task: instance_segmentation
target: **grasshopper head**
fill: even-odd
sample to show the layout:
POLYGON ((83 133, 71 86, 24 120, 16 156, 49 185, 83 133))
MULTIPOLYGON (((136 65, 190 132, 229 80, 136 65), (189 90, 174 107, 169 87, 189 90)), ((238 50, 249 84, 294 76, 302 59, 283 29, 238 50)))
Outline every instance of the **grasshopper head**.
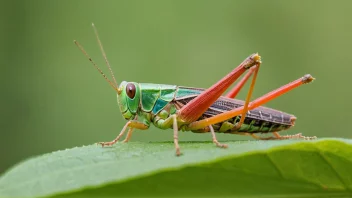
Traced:
POLYGON ((123 81, 117 90, 117 99, 121 113, 126 120, 130 120, 134 119, 138 112, 140 96, 140 91, 139 84, 134 82, 129 82, 123 81))
POLYGON ((81 45, 75 40, 74 42, 83 53, 104 78, 117 93, 117 98, 119 106, 119 107, 124 118, 128 120, 134 119, 138 113, 140 96, 140 91, 139 84, 134 82, 129 82, 123 81, 119 87, 117 83, 114 75, 104 50, 101 42, 99 38, 98 33, 93 23, 92 25, 96 35, 97 40, 106 63, 110 71, 113 81, 109 80, 108 78, 98 66, 87 53, 81 45))

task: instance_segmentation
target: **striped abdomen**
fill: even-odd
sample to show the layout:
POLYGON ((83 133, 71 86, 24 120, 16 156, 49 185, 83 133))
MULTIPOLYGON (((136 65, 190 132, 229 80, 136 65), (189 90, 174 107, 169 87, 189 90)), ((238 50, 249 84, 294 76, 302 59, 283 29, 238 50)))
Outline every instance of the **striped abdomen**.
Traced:
MULTIPOLYGON (((239 132, 263 133, 279 131, 287 129, 293 126, 295 118, 294 116, 280 111, 269 108, 263 107, 259 107, 247 112, 244 122, 240 128, 235 127, 235 124, 240 121, 241 116, 237 116, 223 122, 212 125, 216 132, 230 133, 239 132)), ((208 108, 198 120, 210 117, 243 106, 244 102, 240 100, 224 97, 220 97, 212 106, 208 108)), ((203 91, 203 89, 183 87, 178 87, 176 96, 174 101, 178 109, 189 102, 203 91), (179 94, 183 92, 188 94, 179 94)), ((210 129, 204 129, 202 130, 192 131, 194 132, 205 132, 210 129)))

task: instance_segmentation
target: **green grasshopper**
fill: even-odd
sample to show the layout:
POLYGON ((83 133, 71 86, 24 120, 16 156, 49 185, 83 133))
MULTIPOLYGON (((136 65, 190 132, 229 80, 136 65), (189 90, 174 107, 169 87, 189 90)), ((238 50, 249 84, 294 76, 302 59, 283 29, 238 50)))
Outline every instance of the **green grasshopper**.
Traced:
POLYGON ((103 146, 110 146, 116 143, 125 133, 128 128, 127 136, 123 142, 128 142, 134 129, 145 130, 149 128, 151 123, 156 127, 162 129, 173 129, 173 138, 177 156, 181 155, 178 139, 178 130, 200 133, 211 132, 213 143, 218 147, 227 148, 227 145, 219 143, 216 138, 215 132, 245 135, 251 136, 257 139, 266 140, 272 139, 277 140, 296 138, 303 139, 313 139, 317 137, 306 137, 301 134, 281 136, 277 132, 291 128, 295 124, 296 117, 292 115, 273 109, 260 106, 299 86, 313 81, 315 79, 308 74, 292 82, 266 94, 250 102, 256 79, 261 63, 261 57, 255 53, 246 58, 243 62, 227 75, 208 89, 171 85, 130 82, 124 81, 118 86, 94 24, 92 25, 101 51, 112 76, 114 82, 110 81, 77 41, 74 42, 110 85, 117 93, 118 104, 123 117, 128 121, 125 125, 120 133, 113 141, 107 142, 99 142, 103 146), (234 99, 238 93, 250 77, 253 76, 249 90, 245 101, 234 99), (247 74, 224 96, 222 94, 247 70, 247 74), (272 133, 273 136, 264 138, 256 135, 258 133, 272 133))

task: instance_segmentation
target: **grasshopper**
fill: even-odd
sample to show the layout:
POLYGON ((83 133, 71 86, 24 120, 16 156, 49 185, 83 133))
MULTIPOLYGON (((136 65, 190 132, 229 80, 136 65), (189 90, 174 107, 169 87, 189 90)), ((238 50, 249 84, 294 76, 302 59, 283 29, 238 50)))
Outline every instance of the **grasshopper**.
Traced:
POLYGON ((117 93, 117 99, 119 107, 123 117, 128 121, 115 139, 109 142, 99 142, 103 146, 110 146, 118 142, 127 130, 127 134, 123 142, 128 142, 134 129, 147 130, 152 123, 155 127, 162 129, 173 129, 173 140, 177 156, 181 155, 178 139, 178 134, 179 130, 200 133, 211 133, 213 143, 218 147, 227 148, 227 145, 219 143, 214 132, 234 134, 247 135, 251 136, 256 139, 265 140, 279 140, 295 138, 302 139, 313 139, 317 137, 305 137, 300 133, 293 135, 280 136, 278 132, 291 128, 295 124, 296 116, 281 111, 261 106, 266 103, 304 84, 312 82, 314 78, 308 74, 294 81, 264 95, 250 102, 259 69, 261 65, 261 58, 257 52, 246 58, 243 62, 223 78, 207 89, 173 85, 129 82, 123 81, 118 85, 99 37, 97 30, 93 24, 92 24, 99 47, 112 76, 113 82, 107 78, 103 72, 84 50, 83 46, 79 44, 76 40, 74 42, 83 53, 117 93), (235 99, 236 96, 251 76, 253 76, 247 96, 245 101, 235 99), (247 72, 244 76, 226 95, 222 95, 241 75, 247 72), (256 133, 271 133, 274 135, 269 137, 259 137, 256 133))

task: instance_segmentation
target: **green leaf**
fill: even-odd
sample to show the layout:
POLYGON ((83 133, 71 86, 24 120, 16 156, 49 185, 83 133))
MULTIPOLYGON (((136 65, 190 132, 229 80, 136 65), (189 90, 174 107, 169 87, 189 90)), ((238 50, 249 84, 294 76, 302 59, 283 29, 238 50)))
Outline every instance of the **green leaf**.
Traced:
POLYGON ((0 197, 36 197, 40 196, 51 197, 76 197, 153 196, 216 196, 237 195, 241 197, 313 197, 352 196, 352 141, 345 139, 322 139, 311 141, 290 140, 280 141, 247 141, 229 142, 229 149, 216 148, 212 143, 188 142, 180 142, 181 150, 184 154, 178 158, 174 154, 173 143, 140 143, 132 142, 125 144, 119 143, 112 147, 101 148, 97 145, 86 146, 54 152, 30 159, 19 164, 4 174, 0 179, 0 197))

